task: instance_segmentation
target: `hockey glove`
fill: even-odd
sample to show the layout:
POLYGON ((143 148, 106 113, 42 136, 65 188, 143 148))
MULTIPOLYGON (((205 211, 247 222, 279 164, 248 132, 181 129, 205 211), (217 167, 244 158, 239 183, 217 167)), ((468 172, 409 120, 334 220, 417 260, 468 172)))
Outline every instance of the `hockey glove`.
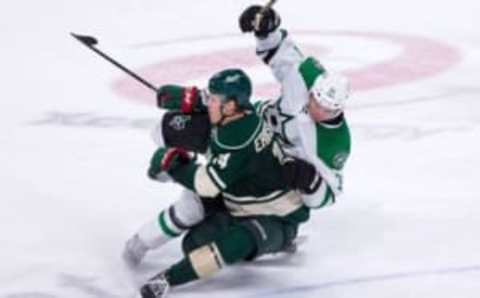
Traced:
POLYGON ((314 166, 308 162, 300 158, 292 157, 287 160, 282 167, 282 173, 287 185, 290 189, 294 189, 298 190, 303 193, 307 194, 311 194, 318 190, 322 182, 322 178, 317 172, 314 166))
POLYGON ((254 32, 255 36, 262 38, 266 38, 268 34, 274 31, 279 27, 281 23, 281 19, 279 15, 271 8, 267 9, 261 14, 262 6, 257 5, 253 5, 244 10, 239 19, 239 26, 242 32, 254 32))
POLYGON ((157 107, 172 110, 179 110, 184 113, 191 113, 195 111, 203 111, 202 107, 201 96, 199 90, 195 87, 183 87, 175 85, 165 85, 160 87, 157 91, 157 107))
POLYGON ((150 166, 148 170, 148 175, 151 179, 158 180, 158 176, 164 172, 169 172, 173 171, 177 168, 183 164, 190 163, 191 159, 187 151, 183 149, 176 147, 169 148, 159 148, 154 154, 150 162, 150 166))

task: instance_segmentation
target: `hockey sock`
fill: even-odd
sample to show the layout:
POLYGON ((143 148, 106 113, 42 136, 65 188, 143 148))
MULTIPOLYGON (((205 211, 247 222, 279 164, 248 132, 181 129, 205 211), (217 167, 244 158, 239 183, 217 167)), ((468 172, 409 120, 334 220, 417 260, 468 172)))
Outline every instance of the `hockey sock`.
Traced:
POLYGON ((175 219, 172 215, 172 212, 167 212, 165 211, 169 211, 173 208, 171 207, 168 209, 163 211, 159 214, 158 221, 161 229, 164 233, 170 237, 176 237, 180 235, 184 230, 183 227, 179 227, 179 225, 175 223, 175 219))

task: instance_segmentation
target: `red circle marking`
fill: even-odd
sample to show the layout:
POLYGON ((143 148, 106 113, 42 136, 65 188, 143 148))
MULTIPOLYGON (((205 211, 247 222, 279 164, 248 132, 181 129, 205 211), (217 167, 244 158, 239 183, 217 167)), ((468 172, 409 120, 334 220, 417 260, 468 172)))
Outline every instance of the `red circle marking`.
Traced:
MULTIPOLYGON (((400 54, 394 58, 354 69, 350 69, 342 72, 351 79, 353 90, 359 91, 391 86, 414 81, 436 75, 449 69, 461 60, 461 56, 458 50, 448 45, 426 38, 415 36, 383 33, 342 31, 302 31, 294 31, 294 34, 322 36, 333 36, 361 38, 390 43, 399 46, 402 50, 400 54)), ((202 77, 208 76, 218 70, 229 67, 250 67, 263 64, 255 55, 253 48, 239 48, 235 49, 214 51, 207 54, 194 55, 172 59, 141 68, 135 71, 144 78, 159 85, 170 83, 182 84, 187 81, 202 77)), ((154 98, 149 90, 128 77, 123 77, 113 82, 113 89, 119 94, 128 98, 151 104, 154 98)), ((168 44, 185 43, 196 41, 207 41, 235 36, 235 34, 199 37, 192 39, 182 39, 137 45, 137 47, 156 47, 168 44)), ((279 85, 274 83, 255 85, 255 94, 262 96, 271 96, 278 93, 279 85)), ((320 59, 327 53, 334 50, 314 45, 308 45, 302 44, 302 49, 320 59)), ((352 56, 356 50, 362 49, 352 49, 352 56)))

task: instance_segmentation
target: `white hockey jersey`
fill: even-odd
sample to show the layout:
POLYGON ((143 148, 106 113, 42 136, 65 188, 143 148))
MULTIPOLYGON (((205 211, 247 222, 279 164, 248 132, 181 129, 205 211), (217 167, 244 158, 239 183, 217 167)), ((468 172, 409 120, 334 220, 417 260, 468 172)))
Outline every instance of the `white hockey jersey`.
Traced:
POLYGON ((309 90, 317 76, 322 75, 326 70, 313 57, 304 57, 292 40, 288 37, 288 33, 283 30, 277 30, 264 39, 257 39, 257 54, 271 69, 275 77, 281 85, 281 96, 276 100, 263 101, 256 109, 272 127, 284 143, 284 147, 287 152, 311 162, 323 178, 323 182, 318 190, 314 194, 302 196, 305 205, 311 208, 321 208, 335 202, 337 196, 342 193, 343 183, 342 169, 350 153, 350 131, 342 113, 334 122, 314 122, 306 111, 305 107, 309 98, 309 90))

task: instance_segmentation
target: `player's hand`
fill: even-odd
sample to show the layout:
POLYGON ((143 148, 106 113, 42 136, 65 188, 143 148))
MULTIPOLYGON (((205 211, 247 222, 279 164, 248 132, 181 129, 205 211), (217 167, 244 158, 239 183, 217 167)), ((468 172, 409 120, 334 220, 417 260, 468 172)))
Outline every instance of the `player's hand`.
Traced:
POLYGON ((291 157, 283 164, 282 169, 282 173, 287 185, 291 189, 298 190, 303 193, 310 194, 314 193, 319 187, 322 182, 322 178, 317 172, 314 166, 310 163, 302 159, 294 157, 291 157))
POLYGON ((152 158, 150 162, 150 166, 148 170, 148 176, 153 179, 157 180, 159 175, 165 172, 173 171, 179 166, 187 163, 191 161, 191 159, 187 151, 183 149, 176 147, 169 148, 161 148, 157 149, 152 158))
POLYGON ((165 85, 160 87, 157 91, 157 107, 172 110, 179 110, 185 113, 192 113, 194 110, 200 103, 200 94, 199 90, 195 87, 183 87, 175 85, 165 85))
POLYGON ((280 26, 281 20, 280 16, 271 8, 267 9, 261 14, 262 6, 256 5, 252 5, 243 11, 239 18, 239 27, 242 32, 254 32, 257 37, 262 38, 267 37, 269 33, 274 31, 280 26))

